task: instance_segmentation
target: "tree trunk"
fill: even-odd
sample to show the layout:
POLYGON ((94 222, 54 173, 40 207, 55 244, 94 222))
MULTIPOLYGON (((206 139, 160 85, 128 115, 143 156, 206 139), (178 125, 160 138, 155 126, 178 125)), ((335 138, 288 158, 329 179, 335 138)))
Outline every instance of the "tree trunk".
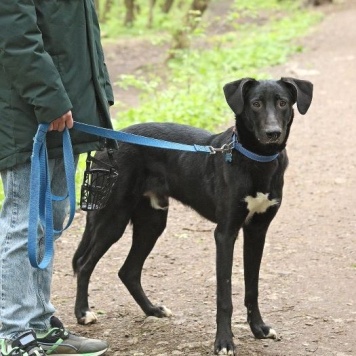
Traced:
POLYGON ((135 19, 134 6, 135 8, 135 0, 124 0, 126 11, 125 17, 124 24, 126 27, 132 27, 135 19))
POLYGON ((162 8, 161 8, 163 13, 168 14, 171 9, 174 2, 174 0, 165 0, 165 1, 162 6, 162 8))
POLYGON ((104 12, 101 17, 101 18, 104 22, 108 17, 109 12, 110 13, 112 5, 113 5, 113 0, 106 0, 105 3, 104 12))
POLYGON ((197 28, 200 22, 202 16, 209 4, 210 0, 193 0, 193 1, 188 12, 185 16, 182 27, 176 31, 173 35, 173 42, 171 48, 169 52, 168 61, 176 56, 177 51, 187 49, 190 47, 190 36, 193 31, 197 28))
POLYGON ((201 17, 207 8, 210 1, 211 0, 193 0, 192 4, 191 5, 191 10, 196 11, 200 11, 200 15, 201 17))
POLYGON ((332 0, 307 0, 306 4, 309 5, 318 6, 326 4, 331 3, 334 1, 332 0))
POLYGON ((156 1, 157 0, 149 0, 149 12, 148 19, 147 28, 152 28, 153 18, 153 13, 156 1))

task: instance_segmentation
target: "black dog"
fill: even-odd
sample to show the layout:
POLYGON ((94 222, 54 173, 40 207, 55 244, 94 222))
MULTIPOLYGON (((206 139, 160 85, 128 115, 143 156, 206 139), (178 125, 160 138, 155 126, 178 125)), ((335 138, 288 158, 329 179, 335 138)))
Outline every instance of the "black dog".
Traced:
MULTIPOLYGON (((260 266, 267 230, 282 201, 283 176, 288 163, 285 147, 294 115, 292 106, 296 103, 300 113, 305 115, 311 103, 313 87, 311 82, 284 77, 277 81, 262 81, 246 78, 225 85, 224 89, 226 100, 236 116, 236 126, 220 134, 213 135, 206 131, 182 125, 150 123, 131 126, 125 130, 135 134, 188 144, 205 145, 224 149, 222 154, 209 155, 187 152, 167 150, 119 143, 119 150, 114 154, 119 170, 119 180, 115 186, 106 207, 101 210, 88 213, 85 231, 81 242, 73 258, 73 267, 78 279, 75 311, 78 322, 84 324, 95 322, 96 318, 88 306, 88 284, 95 265, 105 253, 122 235, 129 221, 133 226, 133 236, 132 247, 124 264, 119 272, 119 276, 135 300, 146 314, 161 317, 167 316, 171 313, 164 307, 153 305, 143 291, 140 280, 143 264, 166 226, 169 196, 194 209, 204 217, 217 224, 214 235, 216 244, 217 302, 215 353, 225 355, 235 355, 231 324, 232 311, 231 280, 234 244, 239 230, 243 228, 244 240, 245 305, 247 309, 247 319, 255 338, 276 338, 276 332, 263 322, 258 305, 258 283, 260 266)), ((108 156, 102 152, 97 154, 97 158, 104 160, 108 156)))

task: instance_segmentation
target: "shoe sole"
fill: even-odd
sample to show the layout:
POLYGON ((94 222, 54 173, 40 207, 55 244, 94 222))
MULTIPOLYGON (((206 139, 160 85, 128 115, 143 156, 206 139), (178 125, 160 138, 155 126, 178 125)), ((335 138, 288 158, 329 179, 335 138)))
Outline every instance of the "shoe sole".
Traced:
POLYGON ((103 354, 107 351, 107 347, 106 349, 100 351, 88 353, 72 353, 58 354, 54 352, 46 354, 46 355, 51 356, 49 355, 58 356, 69 356, 67 355, 74 356, 99 356, 103 354))

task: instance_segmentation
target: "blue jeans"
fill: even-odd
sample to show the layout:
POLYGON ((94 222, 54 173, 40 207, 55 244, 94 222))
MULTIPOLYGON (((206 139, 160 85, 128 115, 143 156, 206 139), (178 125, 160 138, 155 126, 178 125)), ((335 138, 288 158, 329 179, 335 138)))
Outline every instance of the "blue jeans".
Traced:
MULTIPOLYGON (((26 330, 45 331, 50 328, 49 320, 56 310, 50 300, 53 262, 44 270, 34 268, 30 265, 27 248, 28 234, 29 204, 29 194, 31 163, 26 163, 1 172, 5 197, 0 215, 0 328, 0 338, 13 339, 26 330)), ((59 196, 67 195, 67 187, 63 159, 49 159, 49 165, 51 180, 52 193, 59 196)), ((68 212, 68 199, 61 202, 53 202, 54 229, 61 230, 68 212)), ((43 237, 43 230, 39 227, 38 231, 43 237)))

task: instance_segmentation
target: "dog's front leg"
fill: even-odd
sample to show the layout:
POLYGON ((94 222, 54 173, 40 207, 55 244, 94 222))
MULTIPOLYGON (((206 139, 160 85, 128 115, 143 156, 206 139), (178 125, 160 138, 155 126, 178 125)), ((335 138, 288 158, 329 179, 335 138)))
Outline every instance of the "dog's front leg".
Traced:
POLYGON ((217 294, 217 314, 216 318, 217 324, 217 330, 214 348, 216 354, 223 355, 235 355, 235 347, 233 341, 233 334, 231 328, 231 320, 233 308, 232 304, 231 287, 232 266, 234 246, 238 231, 234 229, 230 231, 218 225, 215 231, 216 253, 217 294))
POLYGON ((245 305, 247 309, 247 320, 250 326, 251 330, 255 337, 260 339, 265 338, 276 338, 277 336, 276 332, 269 326, 265 324, 261 316, 258 303, 258 285, 260 266, 262 258, 266 235, 269 223, 262 221, 257 222, 253 221, 243 227, 244 234, 244 264, 245 286, 245 305))

